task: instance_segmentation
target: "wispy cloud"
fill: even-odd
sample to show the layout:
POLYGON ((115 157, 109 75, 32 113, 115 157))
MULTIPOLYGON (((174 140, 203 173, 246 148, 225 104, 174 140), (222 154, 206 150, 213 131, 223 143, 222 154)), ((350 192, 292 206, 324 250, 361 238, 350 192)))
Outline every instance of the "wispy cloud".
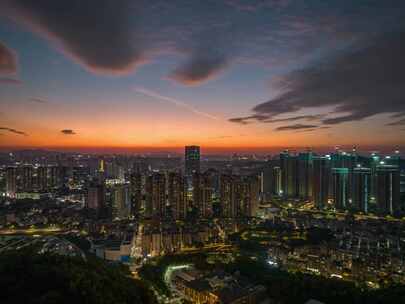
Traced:
POLYGON ((135 87, 134 89, 136 93, 137 92, 149 97, 170 103, 176 106, 187 110, 197 115, 208 118, 214 120, 219 120, 219 118, 213 115, 196 109, 192 106, 182 101, 167 96, 161 95, 158 93, 154 91, 140 87, 135 87))
POLYGON ((4 127, 0 127, 0 132, 1 130, 16 134, 25 136, 29 136, 28 135, 26 132, 14 129, 15 128, 4 127))
POLYGON ((314 121, 319 120, 325 117, 326 116, 325 114, 305 115, 294 116, 285 118, 271 119, 271 116, 267 115, 255 114, 255 115, 233 118, 229 119, 230 122, 238 123, 243 125, 248 124, 252 122, 273 123, 284 122, 290 122, 302 120, 310 121, 314 121))
POLYGON ((64 129, 60 131, 62 134, 67 135, 75 135, 77 134, 74 130, 70 129, 64 129))
POLYGON ((29 101, 36 103, 43 104, 48 103, 48 101, 44 99, 38 98, 30 98, 29 101))
POLYGON ((275 129, 275 131, 282 131, 299 130, 304 130, 308 129, 310 130, 314 130, 319 127, 317 125, 313 125, 297 124, 293 124, 295 125, 282 126, 275 129))

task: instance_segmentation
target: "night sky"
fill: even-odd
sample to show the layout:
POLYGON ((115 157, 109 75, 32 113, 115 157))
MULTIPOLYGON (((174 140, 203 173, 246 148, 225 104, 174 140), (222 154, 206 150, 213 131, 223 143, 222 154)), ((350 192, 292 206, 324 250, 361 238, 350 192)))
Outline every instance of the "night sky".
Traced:
POLYGON ((213 150, 236 150, 292 146, 299 147, 320 147, 340 145, 352 145, 372 147, 405 146, 405 1, 401 0, 295 0, 219 0, 149 1, 113 0, 0 0, 0 147, 97 148, 171 149, 188 144, 198 144, 213 150))

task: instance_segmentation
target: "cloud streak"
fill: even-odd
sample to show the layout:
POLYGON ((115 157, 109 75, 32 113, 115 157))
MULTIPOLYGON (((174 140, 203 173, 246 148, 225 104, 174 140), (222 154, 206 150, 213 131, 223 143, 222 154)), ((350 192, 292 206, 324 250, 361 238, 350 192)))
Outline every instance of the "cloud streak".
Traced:
POLYGON ((295 124, 293 125, 284 126, 278 127, 274 130, 277 131, 283 131, 300 130, 304 130, 308 129, 312 131, 318 128, 318 126, 316 125, 311 125, 299 124, 295 124))
POLYGON ((211 114, 198 110, 186 103, 182 101, 169 97, 161 95, 160 94, 150 90, 141 87, 137 87, 133 90, 146 96, 166 102, 167 102, 176 106, 187 110, 197 115, 214 120, 218 120, 219 118, 211 114))
POLYGON ((257 122, 266 123, 292 122, 295 121, 303 120, 310 121, 314 121, 319 120, 325 116, 324 114, 306 115, 302 115, 285 118, 272 119, 271 120, 269 115, 262 115, 258 114, 254 115, 234 118, 229 119, 230 122, 242 124, 243 125, 251 123, 255 121, 257 122))
POLYGON ((7 127, 0 127, 0 131, 3 130, 1 131, 6 131, 11 133, 19 135, 27 136, 29 135, 25 132, 11 128, 7 127))

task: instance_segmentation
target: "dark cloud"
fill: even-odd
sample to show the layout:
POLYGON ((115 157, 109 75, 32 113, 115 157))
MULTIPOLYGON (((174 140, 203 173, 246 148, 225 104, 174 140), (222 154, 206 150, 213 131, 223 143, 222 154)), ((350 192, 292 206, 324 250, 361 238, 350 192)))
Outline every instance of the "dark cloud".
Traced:
POLYGON ((264 115, 256 114, 258 115, 253 115, 244 117, 232 118, 228 120, 231 122, 242 124, 246 124, 250 123, 254 121, 265 123, 291 122, 301 120, 313 121, 318 120, 326 116, 324 114, 308 115, 302 115, 285 118, 271 119, 269 118, 272 117, 268 115, 264 115))
POLYGON ((168 77, 182 84, 189 86, 195 86, 205 82, 215 77, 223 71, 227 66, 229 62, 229 58, 224 54, 206 50, 198 50, 192 52, 190 59, 182 65, 173 71, 168 77))
POLYGON ((185 56, 184 62, 170 73, 169 78, 184 85, 199 85, 219 75, 232 63, 254 63, 266 68, 278 66, 288 70, 311 60, 328 50, 334 49, 338 43, 367 34, 389 29, 400 24, 404 4, 399 1, 394 5, 387 5, 381 1, 371 1, 353 5, 352 1, 323 1, 260 0, 187 1, 141 0, 85 0, 0 0, 0 14, 5 15, 27 26, 33 31, 47 38, 59 49, 91 71, 112 74, 119 74, 131 72, 139 65, 151 58, 163 54, 181 54, 185 56))
POLYGON ((61 130, 60 132, 65 135, 73 135, 77 134, 74 130, 70 129, 63 129, 65 130, 61 130))
POLYGON ((0 127, 0 130, 6 131, 12 133, 20 135, 28 136, 28 134, 22 131, 17 130, 12 128, 6 127, 0 127))
POLYGON ((20 80, 12 78, 0 78, 0 84, 6 84, 19 85, 23 83, 20 80))
POLYGON ((49 38, 60 48, 92 71, 114 73, 125 73, 130 71, 138 64, 143 62, 142 49, 139 38, 135 40, 133 24, 130 23, 129 14, 134 14, 132 2, 128 0, 113 1, 107 0, 89 0, 85 1, 77 0, 64 1, 44 0, 40 1, 34 0, 6 0, 0 5, 11 17, 28 25, 34 30, 49 38))
POLYGON ((254 121, 264 121, 270 117, 267 115, 261 115, 257 114, 257 115, 246 116, 244 117, 230 118, 228 121, 235 123, 238 123, 244 125, 248 124, 254 121))
MULTIPOLYGON (((319 114, 315 115, 303 115, 286 118, 272 119, 268 119, 266 120, 262 119, 262 122, 267 123, 268 123, 289 122, 301 120, 305 120, 310 121, 318 120, 326 116, 322 114, 319 114)), ((258 119, 259 121, 261 120, 259 119, 258 119)))
POLYGON ((12 74, 16 73, 17 69, 17 59, 13 51, 12 51, 2 43, 0 41, 0 74, 12 74))
POLYGON ((303 69, 292 72, 285 77, 278 88, 282 93, 277 97, 253 108, 255 115, 266 116, 271 120, 276 121, 278 115, 295 113, 301 110, 315 110, 320 112, 327 107, 335 109, 330 113, 326 114, 321 123, 328 125, 338 124, 346 122, 357 121, 379 114, 385 113, 390 115, 394 118, 400 118, 405 115, 405 50, 405 32, 388 34, 373 41, 360 45, 355 45, 353 50, 323 61, 303 69))
POLYGON ((250 117, 239 117, 235 118, 230 118, 229 121, 235 123, 237 123, 243 125, 249 124, 250 117))
POLYGON ((40 98, 30 98, 29 100, 32 102, 42 104, 48 103, 49 102, 45 100, 40 98))
POLYGON ((299 130, 309 129, 312 131, 319 127, 316 125, 311 125, 299 124, 295 124, 293 125, 284 126, 278 127, 274 130, 277 131, 282 131, 299 130))

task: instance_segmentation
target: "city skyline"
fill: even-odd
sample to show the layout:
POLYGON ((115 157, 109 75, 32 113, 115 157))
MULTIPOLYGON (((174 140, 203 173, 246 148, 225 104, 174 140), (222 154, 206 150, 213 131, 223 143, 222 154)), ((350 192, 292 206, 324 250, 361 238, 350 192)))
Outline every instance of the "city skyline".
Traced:
POLYGON ((405 0, 33 0, 0 0, 0 276, 4 292, 0 292, 0 303, 177 304, 184 303, 211 304, 312 304, 405 303, 405 0))
POLYGON ((241 152, 258 153, 276 152, 288 147, 302 149, 309 147, 324 150, 338 145, 344 147, 358 146, 365 151, 391 151, 404 146, 404 60, 402 55, 405 49, 404 40, 403 1, 364 1, 355 3, 351 1, 305 2, 289 0, 251 1, 233 0, 202 3, 183 1, 125 1, 113 4, 108 1, 58 1, 4 1, 0 5, 0 150, 41 148, 71 151, 116 152, 181 152, 185 144, 201 145, 205 154, 241 152))

